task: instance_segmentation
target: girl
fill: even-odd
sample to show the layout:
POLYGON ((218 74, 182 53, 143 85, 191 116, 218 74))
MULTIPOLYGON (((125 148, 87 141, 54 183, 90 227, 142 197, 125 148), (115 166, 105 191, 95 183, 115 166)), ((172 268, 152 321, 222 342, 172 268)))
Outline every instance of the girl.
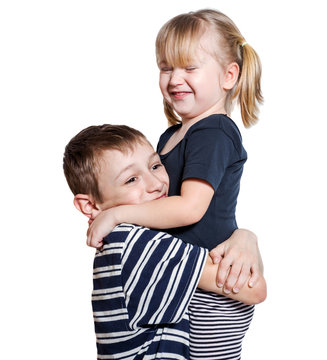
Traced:
MULTIPOLYGON (((233 22, 222 13, 212 10, 203 10, 180 15, 167 22, 160 30, 156 42, 156 53, 160 74, 160 87, 164 100, 164 109, 170 125, 166 132, 161 136, 158 145, 158 151, 170 177, 169 197, 140 205, 123 205, 109 210, 96 219, 90 227, 87 241, 96 247, 105 235, 116 225, 123 222, 134 223, 153 228, 164 229, 188 242, 212 249, 230 236, 237 227, 235 216, 236 205, 243 168, 247 155, 242 145, 240 132, 234 122, 228 117, 236 101, 239 103, 243 122, 246 128, 257 122, 258 104, 263 100, 260 88, 261 66, 257 54, 247 43, 233 22)), ((197 290, 190 307, 190 341, 191 359, 240 359, 241 343, 253 315, 253 308, 225 297, 197 290)), ((244 280, 244 273, 249 274, 249 267, 232 269, 233 275, 243 271, 243 279, 237 282, 233 289, 236 293, 244 280)), ((137 177, 126 178, 126 186, 132 187, 137 177)), ((225 279, 219 278, 217 286, 222 286, 225 279)))

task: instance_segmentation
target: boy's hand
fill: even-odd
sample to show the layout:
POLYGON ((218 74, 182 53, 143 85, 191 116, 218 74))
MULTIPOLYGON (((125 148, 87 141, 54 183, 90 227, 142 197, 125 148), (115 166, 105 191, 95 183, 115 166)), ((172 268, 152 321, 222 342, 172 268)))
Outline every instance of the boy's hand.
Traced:
POLYGON ((114 228, 118 224, 115 219, 114 212, 114 208, 105 210, 98 214, 95 219, 90 219, 88 223, 89 223, 89 227, 87 233, 87 245, 96 248, 101 248, 103 245, 103 238, 109 234, 114 228))
POLYGON ((248 230, 238 229, 234 231, 231 237, 210 251, 210 255, 214 263, 220 263, 217 274, 217 283, 218 287, 224 287, 224 291, 227 295, 232 291, 237 294, 245 284, 249 278, 248 284, 251 288, 255 285, 263 269, 260 253, 258 247, 256 235, 248 230))

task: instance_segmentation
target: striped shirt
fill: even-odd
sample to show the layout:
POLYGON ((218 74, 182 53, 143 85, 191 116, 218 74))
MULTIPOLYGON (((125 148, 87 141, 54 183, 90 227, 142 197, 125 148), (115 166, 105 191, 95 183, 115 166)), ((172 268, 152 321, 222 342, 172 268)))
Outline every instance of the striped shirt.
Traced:
POLYGON ((207 250, 186 243, 165 233, 152 230, 143 227, 125 224, 116 227, 113 232, 104 239, 104 247, 96 252, 94 266, 92 302, 97 343, 98 359, 168 359, 183 360, 189 358, 189 320, 187 311, 189 303, 196 288, 206 260, 207 250))

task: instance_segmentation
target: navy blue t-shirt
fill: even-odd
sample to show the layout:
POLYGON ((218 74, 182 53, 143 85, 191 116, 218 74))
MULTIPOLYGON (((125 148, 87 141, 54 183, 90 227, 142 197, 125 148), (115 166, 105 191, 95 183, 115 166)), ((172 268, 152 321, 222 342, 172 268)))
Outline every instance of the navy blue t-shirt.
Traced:
MULTIPOLYGON (((237 227, 235 215, 237 199, 243 167, 248 155, 243 146, 240 132, 236 125, 228 116, 221 114, 215 114, 197 122, 189 128, 184 137, 168 154, 160 155, 162 162, 165 166, 170 178, 170 184, 169 195, 180 195, 180 191, 183 180, 194 178, 207 181, 214 189, 214 195, 207 211, 201 220, 193 225, 166 230, 167 232, 192 244, 211 249, 228 238, 237 227)), ((157 149, 159 155, 168 140, 182 125, 178 124, 167 129, 160 137, 157 149)))

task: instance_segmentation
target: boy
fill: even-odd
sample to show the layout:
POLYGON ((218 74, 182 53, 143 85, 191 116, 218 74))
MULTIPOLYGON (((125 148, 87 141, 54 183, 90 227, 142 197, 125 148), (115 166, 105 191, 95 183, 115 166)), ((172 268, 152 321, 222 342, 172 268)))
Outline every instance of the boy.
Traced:
MULTIPOLYGON (((97 339, 98 359, 120 358, 125 359, 161 358, 184 359, 189 358, 188 349, 189 324, 187 309, 196 287, 222 294, 223 290, 217 287, 215 282, 217 267, 212 262, 205 249, 185 243, 165 233, 129 224, 120 224, 104 239, 102 248, 97 251, 94 262, 94 287, 92 295, 92 302, 97 339)), ((169 179, 159 157, 142 133, 126 126, 112 125, 90 126, 82 131, 73 138, 66 147, 64 158, 64 170, 67 181, 75 196, 74 201, 75 207, 92 221, 102 210, 119 205, 128 204, 137 204, 158 199, 168 195, 169 179)), ((266 295, 265 281, 262 276, 253 288, 245 287, 237 294, 230 294, 231 298, 250 304, 262 302, 266 295)))

